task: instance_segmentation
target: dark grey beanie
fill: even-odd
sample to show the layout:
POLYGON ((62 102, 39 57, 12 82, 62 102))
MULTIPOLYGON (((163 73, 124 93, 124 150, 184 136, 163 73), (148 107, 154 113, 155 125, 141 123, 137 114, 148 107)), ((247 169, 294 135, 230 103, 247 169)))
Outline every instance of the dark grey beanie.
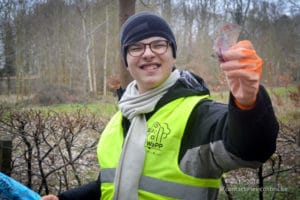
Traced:
POLYGON ((122 26, 120 30, 120 39, 121 51, 125 65, 128 66, 126 58, 127 52, 126 46, 137 42, 144 39, 155 36, 159 36, 164 38, 168 40, 172 48, 173 53, 173 57, 176 58, 176 53, 177 47, 175 37, 170 27, 166 21, 161 17, 157 15, 150 12, 144 12, 140 12, 129 17, 122 26))

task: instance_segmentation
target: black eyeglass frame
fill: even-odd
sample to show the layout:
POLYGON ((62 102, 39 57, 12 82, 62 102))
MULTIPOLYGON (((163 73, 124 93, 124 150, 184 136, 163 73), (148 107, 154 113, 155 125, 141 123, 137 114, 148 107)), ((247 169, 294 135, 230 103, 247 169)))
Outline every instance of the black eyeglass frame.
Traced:
POLYGON ((129 55, 133 56, 134 57, 138 57, 144 54, 146 50, 146 46, 150 46, 149 47, 152 53, 159 55, 161 55, 167 52, 169 45, 170 47, 170 42, 167 40, 155 40, 149 43, 142 43, 140 42, 132 44, 126 45, 124 45, 129 55), (130 50, 130 47, 138 46, 139 45, 143 45, 143 51, 137 52, 139 53, 134 54, 134 52, 130 50), (160 46, 163 46, 165 49, 164 48, 162 52, 157 52, 157 50, 155 50, 154 46, 159 44, 161 42, 165 42, 165 44, 161 44, 160 46))

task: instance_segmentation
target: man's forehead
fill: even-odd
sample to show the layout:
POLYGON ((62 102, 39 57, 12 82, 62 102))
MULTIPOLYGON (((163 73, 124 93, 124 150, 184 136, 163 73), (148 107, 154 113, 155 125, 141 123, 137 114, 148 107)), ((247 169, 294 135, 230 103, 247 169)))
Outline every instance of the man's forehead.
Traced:
POLYGON ((138 41, 138 43, 149 43, 156 40, 167 40, 165 38, 157 36, 152 36, 154 37, 151 37, 138 41))

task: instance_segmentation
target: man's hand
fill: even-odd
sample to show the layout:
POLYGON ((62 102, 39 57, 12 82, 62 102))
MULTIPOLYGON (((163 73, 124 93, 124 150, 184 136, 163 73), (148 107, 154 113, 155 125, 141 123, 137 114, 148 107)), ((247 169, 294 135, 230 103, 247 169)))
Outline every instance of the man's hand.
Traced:
POLYGON ((256 96, 258 92, 260 79, 261 78, 262 68, 263 61, 256 53, 251 42, 247 40, 239 42, 231 47, 228 51, 223 52, 223 56, 225 60, 220 66, 224 72, 227 80, 228 85, 233 96, 234 96, 236 105, 242 109, 251 109, 254 105, 256 101, 256 96))
POLYGON ((43 196, 40 200, 59 200, 57 196, 53 195, 50 194, 50 195, 43 196))

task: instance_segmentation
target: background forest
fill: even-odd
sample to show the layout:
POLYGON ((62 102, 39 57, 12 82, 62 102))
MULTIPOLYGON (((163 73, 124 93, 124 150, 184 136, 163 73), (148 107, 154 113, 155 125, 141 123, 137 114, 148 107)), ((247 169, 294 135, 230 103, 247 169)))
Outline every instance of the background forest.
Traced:
POLYGON ((119 26, 132 13, 144 10, 153 11, 165 17, 173 29, 177 40, 177 68, 190 70, 204 78, 211 90, 213 99, 228 102, 228 90, 223 76, 219 69, 219 62, 213 56, 213 41, 216 27, 224 21, 239 24, 242 29, 240 39, 249 39, 264 62, 262 82, 269 91, 280 127, 276 153, 262 166, 256 170, 242 169, 225 174, 219 199, 299 199, 300 195, 300 42, 300 0, 122 0, 0 0, 0 171, 6 173, 41 194, 58 193, 96 179, 99 172, 96 154, 97 142, 105 125, 116 110, 116 98, 108 83, 121 77, 121 83, 124 88, 130 79, 121 61, 119 49, 119 26))
MULTIPOLYGON (((113 0, 0 0, 0 78, 0 94, 16 94, 20 97, 32 94, 45 89, 50 92, 49 88, 64 87, 84 96, 91 94, 107 94, 107 81, 111 76, 122 75, 119 53, 119 1, 113 0)), ((173 28, 177 39, 178 47, 177 67, 191 70, 203 77, 208 83, 212 90, 225 89, 222 76, 219 72, 218 62, 212 56, 213 36, 216 26, 223 21, 238 23, 242 28, 240 39, 248 39, 252 41, 258 53, 264 60, 263 84, 270 86, 280 86, 295 83, 300 80, 300 60, 299 56, 300 40, 300 3, 296 0, 259 1, 255 0, 227 0, 223 1, 209 0, 137 0, 135 4, 135 11, 150 10, 165 16, 173 28)))

